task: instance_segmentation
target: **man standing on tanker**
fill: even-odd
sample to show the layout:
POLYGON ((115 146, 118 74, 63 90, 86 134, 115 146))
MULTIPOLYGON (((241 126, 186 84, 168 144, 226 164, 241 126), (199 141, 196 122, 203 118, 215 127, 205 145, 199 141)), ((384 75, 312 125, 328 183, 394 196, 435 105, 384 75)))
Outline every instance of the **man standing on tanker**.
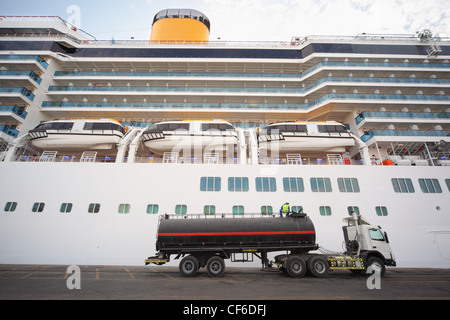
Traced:
POLYGON ((283 204, 280 209, 280 217, 283 217, 283 214, 285 214, 287 218, 288 217, 290 213, 290 206, 288 202, 287 202, 283 204))

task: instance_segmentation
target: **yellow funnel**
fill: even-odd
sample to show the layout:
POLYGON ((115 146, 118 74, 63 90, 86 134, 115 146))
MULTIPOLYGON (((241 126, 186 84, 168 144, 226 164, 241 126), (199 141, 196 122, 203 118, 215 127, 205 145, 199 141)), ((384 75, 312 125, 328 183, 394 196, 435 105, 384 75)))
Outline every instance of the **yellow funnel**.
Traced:
POLYGON ((186 9, 167 9, 161 11, 156 14, 153 20, 152 29, 150 39, 150 43, 167 42, 206 42, 209 40, 210 22, 208 18, 202 13, 196 10, 186 9))

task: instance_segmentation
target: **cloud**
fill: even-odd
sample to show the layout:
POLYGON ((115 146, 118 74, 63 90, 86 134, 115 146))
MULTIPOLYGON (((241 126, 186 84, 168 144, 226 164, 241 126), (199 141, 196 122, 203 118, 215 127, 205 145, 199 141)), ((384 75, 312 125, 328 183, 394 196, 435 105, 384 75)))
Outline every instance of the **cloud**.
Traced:
POLYGON ((203 0, 202 10, 210 18, 212 26, 211 33, 211 41, 219 37, 223 40, 289 40, 293 36, 322 35, 355 35, 362 32, 371 33, 412 34, 425 28, 430 28, 433 33, 438 33, 442 35, 450 35, 450 8, 448 0, 300 0, 203 0))

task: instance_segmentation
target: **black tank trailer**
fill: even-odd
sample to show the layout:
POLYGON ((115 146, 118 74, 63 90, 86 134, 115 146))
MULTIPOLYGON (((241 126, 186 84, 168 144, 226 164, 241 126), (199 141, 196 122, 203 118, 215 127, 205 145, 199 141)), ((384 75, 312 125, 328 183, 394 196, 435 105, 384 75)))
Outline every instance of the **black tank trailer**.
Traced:
POLYGON ((205 267, 210 276, 219 277, 224 273, 225 267, 224 259, 230 259, 234 262, 253 261, 253 255, 260 259, 264 268, 271 267, 267 256, 267 252, 284 251, 290 251, 291 256, 299 255, 291 267, 284 271, 293 277, 302 276, 306 270, 306 262, 303 258, 307 252, 318 249, 316 241, 314 224, 306 214, 299 214, 295 213, 287 217, 269 217, 247 218, 238 217, 230 218, 219 217, 182 216, 166 215, 161 217, 158 230, 156 243, 157 255, 146 259, 145 265, 152 263, 160 265, 170 262, 170 255, 176 255, 175 259, 182 257, 179 267, 180 273, 184 276, 194 276, 200 267, 205 267))

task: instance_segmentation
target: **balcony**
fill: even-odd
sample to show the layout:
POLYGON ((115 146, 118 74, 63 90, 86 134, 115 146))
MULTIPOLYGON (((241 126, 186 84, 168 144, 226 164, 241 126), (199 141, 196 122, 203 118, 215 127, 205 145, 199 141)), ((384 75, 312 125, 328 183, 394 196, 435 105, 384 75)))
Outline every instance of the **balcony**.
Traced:
MULTIPOLYGON (((17 97, 26 97, 28 100, 33 101, 35 96, 31 91, 26 88, 18 88, 0 87, 0 98, 9 99, 13 99, 17 97)), ((25 102, 29 102, 27 101, 25 100, 25 102)))
POLYGON ((42 80, 35 72, 31 71, 10 70, 1 70, 0 73, 0 81, 6 81, 4 80, 14 81, 15 85, 17 85, 17 81, 19 80, 26 79, 33 79, 31 80, 35 81, 30 83, 34 85, 36 84, 40 84, 42 80))
POLYGON ((3 63, 13 63, 15 64, 19 63, 23 63, 28 64, 26 63, 31 63, 35 64, 36 63, 43 67, 45 69, 49 68, 48 67, 48 63, 41 57, 36 55, 0 55, 0 62, 3 63))
POLYGON ((376 122, 381 120, 383 122, 387 122, 393 120, 418 120, 416 121, 407 121, 410 122, 415 122, 435 120, 439 121, 446 120, 450 120, 450 113, 448 112, 437 113, 427 112, 363 112, 355 118, 356 124, 359 124, 364 121, 376 122))
POLYGON ((370 130, 369 132, 361 137, 362 141, 366 142, 375 137, 384 137, 379 140, 386 141, 435 141, 437 142, 442 140, 450 142, 450 131, 440 130, 430 130, 426 131, 420 130, 370 130))
POLYGON ((0 122, 6 123, 11 122, 22 122, 22 120, 26 118, 27 114, 27 112, 23 110, 23 109, 16 106, 10 105, 0 105, 0 122))

